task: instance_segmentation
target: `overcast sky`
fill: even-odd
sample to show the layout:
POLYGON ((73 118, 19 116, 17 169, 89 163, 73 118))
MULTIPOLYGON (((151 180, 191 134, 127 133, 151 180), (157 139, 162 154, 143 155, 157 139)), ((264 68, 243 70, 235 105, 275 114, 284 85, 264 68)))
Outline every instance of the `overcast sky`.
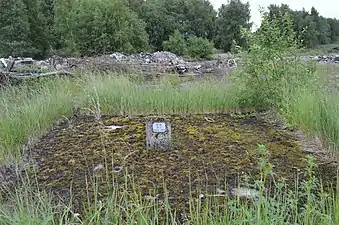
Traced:
MULTIPOLYGON (((339 0, 242 0, 242 2, 249 2, 251 6, 251 20, 258 26, 260 23, 260 14, 258 10, 260 5, 266 7, 271 4, 275 4, 279 5, 283 3, 288 5, 294 10, 300 10, 304 7, 308 11, 310 11, 311 7, 314 6, 320 14, 325 17, 335 18, 339 19, 339 0)), ((227 4, 227 0, 210 0, 210 1, 217 10, 222 4, 227 4)))

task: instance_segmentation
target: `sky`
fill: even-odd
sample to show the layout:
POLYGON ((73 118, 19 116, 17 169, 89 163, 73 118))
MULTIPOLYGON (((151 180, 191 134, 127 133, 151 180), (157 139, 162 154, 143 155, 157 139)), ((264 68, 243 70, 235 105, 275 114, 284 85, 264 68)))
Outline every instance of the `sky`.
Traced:
MULTIPOLYGON (((314 6, 321 16, 332 18, 336 18, 339 19, 339 0, 242 0, 242 2, 249 2, 251 7, 251 21, 254 22, 254 26, 259 26, 261 19, 260 20, 259 6, 262 6, 266 8, 271 4, 275 4, 277 5, 284 4, 288 4, 292 10, 300 10, 304 7, 306 11, 310 11, 311 7, 314 6)), ((217 9, 223 4, 227 4, 227 0, 210 0, 213 6, 217 9)))

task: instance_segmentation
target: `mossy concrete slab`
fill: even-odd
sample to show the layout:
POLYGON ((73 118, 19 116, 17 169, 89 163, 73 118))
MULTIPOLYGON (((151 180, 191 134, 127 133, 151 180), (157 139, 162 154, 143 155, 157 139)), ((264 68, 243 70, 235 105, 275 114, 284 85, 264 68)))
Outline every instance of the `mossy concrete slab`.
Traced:
POLYGON ((66 200, 71 186, 74 197, 80 199, 88 194, 87 188, 91 189, 94 179, 99 186, 99 196, 107 196, 115 185, 124 184, 126 177, 141 194, 146 195, 153 193, 162 195, 165 184, 172 201, 180 207, 185 207, 188 201, 189 191, 198 189, 209 190, 224 189, 225 182, 234 185, 238 176, 242 174, 249 174, 256 178, 259 173, 258 165, 259 153, 256 148, 260 144, 265 145, 270 155, 269 160, 274 165, 273 169, 277 176, 285 178, 289 182, 294 182, 298 169, 303 170, 306 166, 306 155, 303 151, 299 140, 293 135, 259 116, 250 115, 244 116, 234 116, 227 114, 198 114, 194 115, 138 116, 103 116, 99 119, 89 116, 82 116, 66 120, 54 126, 34 147, 33 156, 37 166, 36 170, 38 182, 43 189, 62 195, 66 200), (150 150, 146 148, 146 123, 148 119, 158 120, 165 119, 171 121, 171 149, 166 151, 150 150))

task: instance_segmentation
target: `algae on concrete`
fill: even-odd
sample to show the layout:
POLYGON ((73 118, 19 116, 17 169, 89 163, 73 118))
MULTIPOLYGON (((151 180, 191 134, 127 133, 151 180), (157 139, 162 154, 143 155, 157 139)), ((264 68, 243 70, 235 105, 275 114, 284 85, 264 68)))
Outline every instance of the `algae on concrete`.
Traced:
POLYGON ((213 191, 218 188, 222 188, 225 183, 235 184, 239 174, 249 174, 256 178, 259 173, 258 166, 259 153, 256 148, 260 144, 265 145, 270 155, 269 161, 275 166, 274 171, 277 176, 285 178, 290 183, 294 182, 297 169, 303 170, 306 165, 306 157, 296 139, 289 133, 278 129, 263 119, 252 115, 246 116, 232 116, 228 114, 197 114, 195 115, 132 116, 114 116, 102 115, 100 121, 93 117, 85 116, 73 118, 71 124, 66 121, 54 127, 38 142, 34 149, 34 159, 39 163, 36 171, 39 184, 44 189, 61 195, 65 198, 69 197, 68 190, 72 187, 73 198, 77 199, 78 203, 88 195, 87 187, 92 187, 93 182, 98 183, 100 196, 108 196, 114 186, 124 185, 126 176, 133 181, 133 187, 145 195, 152 193, 163 194, 163 188, 165 183, 172 203, 178 209, 183 209, 187 207, 190 190, 200 189, 213 191), (150 119, 156 120, 165 119, 171 121, 172 133, 172 145, 169 151, 146 150, 145 122, 150 119), (119 129, 105 130, 104 126, 119 126, 119 129))

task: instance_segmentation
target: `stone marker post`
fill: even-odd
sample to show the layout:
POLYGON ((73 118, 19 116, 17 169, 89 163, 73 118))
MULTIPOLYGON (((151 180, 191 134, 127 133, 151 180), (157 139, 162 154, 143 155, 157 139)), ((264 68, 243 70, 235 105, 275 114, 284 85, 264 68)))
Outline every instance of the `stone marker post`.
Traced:
POLYGON ((152 148, 156 149, 167 150, 170 148, 171 144, 171 125, 169 121, 168 121, 151 120, 146 122, 146 144, 147 148, 152 148))

